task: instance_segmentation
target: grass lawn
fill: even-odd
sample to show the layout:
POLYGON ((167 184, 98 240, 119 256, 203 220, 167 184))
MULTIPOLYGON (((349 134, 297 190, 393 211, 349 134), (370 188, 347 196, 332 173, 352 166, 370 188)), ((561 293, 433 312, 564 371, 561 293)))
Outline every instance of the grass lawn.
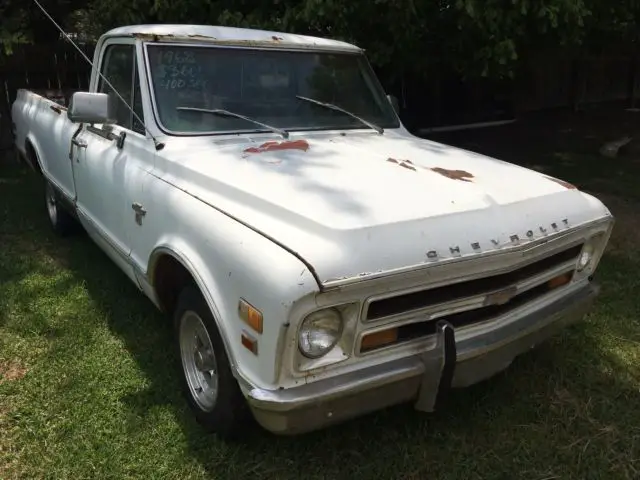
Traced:
POLYGON ((604 289, 595 309, 585 321, 516 361, 506 372, 478 386, 456 392, 445 409, 431 416, 414 412, 410 405, 397 407, 303 437, 279 438, 256 430, 244 445, 223 443, 203 433, 192 419, 178 391, 171 332, 167 322, 85 235, 59 240, 47 227, 41 184, 26 170, 0 162, 0 479, 27 478, 77 479, 84 478, 358 478, 465 479, 640 478, 640 191, 640 164, 629 160, 607 160, 597 156, 599 143, 629 128, 639 128, 636 116, 605 121, 592 113, 584 118, 540 119, 488 130, 453 134, 441 138, 509 160, 529 164, 593 191, 607 203, 617 217, 616 229, 597 276, 604 289))

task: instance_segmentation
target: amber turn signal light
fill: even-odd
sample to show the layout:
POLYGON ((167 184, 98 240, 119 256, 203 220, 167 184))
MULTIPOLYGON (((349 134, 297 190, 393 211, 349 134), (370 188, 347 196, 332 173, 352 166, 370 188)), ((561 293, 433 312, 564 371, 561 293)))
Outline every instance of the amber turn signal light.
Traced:
POLYGON ((398 338, 398 328, 391 328, 366 335, 362 338, 361 345, 361 352, 365 352, 391 344, 396 342, 398 338))
POLYGON ((571 281, 573 273, 569 272, 558 276, 553 278, 547 282, 549 289, 554 289, 567 284, 571 281))
POLYGON ((243 346, 256 355, 258 355, 258 341, 246 332, 244 330, 241 335, 241 342, 243 346))
POLYGON ((241 319, 254 330, 259 333, 263 333, 263 318, 262 313, 251 305, 244 299, 240 299, 238 307, 238 312, 241 319))

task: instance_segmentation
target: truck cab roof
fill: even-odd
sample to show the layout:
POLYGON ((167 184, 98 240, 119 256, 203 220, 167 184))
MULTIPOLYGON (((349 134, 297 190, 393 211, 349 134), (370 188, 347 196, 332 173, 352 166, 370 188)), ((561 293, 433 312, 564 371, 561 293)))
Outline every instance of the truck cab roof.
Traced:
POLYGON ((296 34, 263 30, 220 26, 202 25, 167 24, 149 24, 147 25, 135 25, 119 27, 110 30, 103 35, 100 43, 111 37, 136 37, 152 41, 165 42, 185 41, 242 46, 268 46, 274 48, 301 48, 343 51, 357 53, 363 50, 352 44, 336 40, 296 34))

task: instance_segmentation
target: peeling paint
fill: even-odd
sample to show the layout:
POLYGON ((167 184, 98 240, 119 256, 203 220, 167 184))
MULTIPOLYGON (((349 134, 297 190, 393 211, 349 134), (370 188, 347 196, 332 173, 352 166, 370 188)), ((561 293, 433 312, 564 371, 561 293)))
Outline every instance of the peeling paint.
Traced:
POLYGON ((558 184, 566 188, 571 190, 575 189, 577 190, 576 186, 570 183, 563 180, 548 176, 545 176, 545 178, 558 184))
POLYGON ((448 178, 454 180, 458 180, 466 182, 471 182, 470 178, 474 178, 473 174, 470 173, 463 170, 451 170, 437 167, 429 169, 448 178))
POLYGON ((141 33, 134 33, 130 35, 133 38, 139 39, 145 41, 156 41, 156 40, 158 36, 157 34, 141 33))
POLYGON ((388 162, 397 164, 402 167, 413 171, 417 171, 417 170, 413 165, 413 163, 409 160, 398 160, 391 157, 387 159, 388 162))
POLYGON ((398 164, 402 167, 413 171, 417 171, 415 167, 405 162, 401 162, 403 163, 398 164))
POLYGON ((194 39, 205 40, 217 40, 217 38, 216 37, 208 36, 197 34, 192 34, 188 35, 188 38, 194 39))
POLYGON ((297 140, 293 141, 281 141, 283 142, 272 141, 266 142, 256 147, 249 147, 244 150, 243 154, 248 154, 255 153, 257 154, 270 151, 295 150, 307 151, 309 148, 309 143, 305 140, 297 140))
MULTIPOLYGON (((257 47, 277 44, 288 45, 292 43, 285 41, 284 37, 273 35, 263 39, 225 39, 199 34, 170 34, 148 33, 135 33, 129 36, 145 41, 155 42, 170 41, 191 41, 208 42, 223 45, 253 46, 257 47)), ((313 44, 295 44, 297 48, 318 49, 322 49, 324 46, 313 44)))
POLYGON ((157 42, 163 39, 170 40, 192 40, 211 41, 215 41, 218 39, 216 37, 197 34, 177 35, 168 33, 164 34, 154 33, 134 33, 130 36, 145 41, 150 41, 157 42))

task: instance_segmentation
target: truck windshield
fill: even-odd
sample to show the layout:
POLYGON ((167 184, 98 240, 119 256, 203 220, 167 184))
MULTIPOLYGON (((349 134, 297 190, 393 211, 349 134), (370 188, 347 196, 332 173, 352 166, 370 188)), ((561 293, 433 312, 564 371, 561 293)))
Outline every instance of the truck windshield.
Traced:
POLYGON ((229 133, 269 131, 256 123, 230 115, 213 115, 200 110, 224 110, 285 131, 339 129, 370 129, 361 119, 379 130, 399 127, 398 119, 364 56, 360 54, 289 51, 150 44, 147 51, 155 110, 161 127, 170 133, 184 134, 229 133), (317 102, 332 104, 347 112, 320 106, 317 102), (318 102, 304 101, 301 97, 312 99, 318 102))

